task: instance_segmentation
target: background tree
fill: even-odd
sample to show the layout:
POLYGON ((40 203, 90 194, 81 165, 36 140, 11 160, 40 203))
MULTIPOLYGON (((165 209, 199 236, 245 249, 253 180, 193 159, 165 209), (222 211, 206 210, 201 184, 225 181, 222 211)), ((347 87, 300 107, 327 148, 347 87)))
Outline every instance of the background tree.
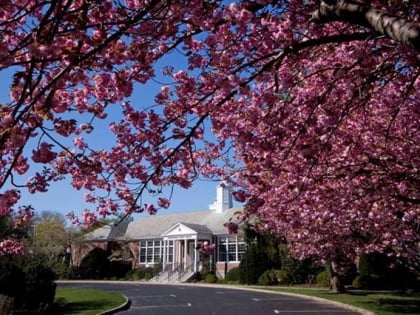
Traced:
POLYGON ((228 179, 236 188, 235 198, 248 203, 245 216, 256 216, 260 223, 257 228, 270 231, 286 239, 293 254, 299 258, 311 256, 330 263, 334 280, 348 264, 363 252, 381 252, 418 259, 419 221, 419 63, 419 1, 299 1, 136 1, 82 1, 25 2, 10 0, 4 2, 1 9, 0 69, 12 69, 14 76, 10 90, 11 100, 0 107, 1 191, 0 204, 2 215, 17 211, 21 188, 33 193, 43 193, 53 181, 70 178, 73 188, 87 190, 86 199, 94 208, 83 213, 81 221, 89 226, 102 216, 147 211, 151 213, 169 206, 169 196, 161 196, 162 188, 173 185, 189 188, 198 175, 228 179), (152 104, 146 104, 140 99, 130 99, 136 86, 157 81, 163 83, 152 104), (111 145, 97 145, 93 140, 99 120, 106 120, 115 139, 111 145), (155 204, 143 204, 142 197, 147 192, 157 195, 155 204), (174 62, 167 59, 175 55, 179 58, 174 62))
POLYGON ((48 211, 44 211, 35 216, 33 223, 33 230, 32 249, 35 253, 50 256, 63 256, 67 248, 71 242, 71 231, 66 228, 66 219, 64 215, 58 212, 48 211))

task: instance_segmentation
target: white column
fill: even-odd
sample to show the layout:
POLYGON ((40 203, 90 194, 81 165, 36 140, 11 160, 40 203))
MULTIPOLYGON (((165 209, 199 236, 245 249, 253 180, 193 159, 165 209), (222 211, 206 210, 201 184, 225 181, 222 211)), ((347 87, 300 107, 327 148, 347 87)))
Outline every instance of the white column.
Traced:
POLYGON ((163 244, 162 261, 162 272, 166 271, 165 270, 165 265, 167 260, 166 257, 166 250, 167 242, 164 238, 163 240, 163 244))
POLYGON ((197 258, 198 254, 197 256, 197 236, 196 234, 194 241, 194 272, 197 272, 197 262, 198 264, 197 258))
POLYGON ((177 260, 175 264, 176 267, 179 268, 179 266, 182 261, 181 262, 182 255, 181 248, 182 242, 181 240, 177 240, 177 260))
POLYGON ((177 251, 176 252, 177 241, 173 240, 173 253, 172 266, 172 270, 176 269, 175 268, 176 255, 177 251))
POLYGON ((183 261, 184 265, 183 270, 186 270, 187 266, 187 241, 188 240, 184 239, 184 263, 183 261))

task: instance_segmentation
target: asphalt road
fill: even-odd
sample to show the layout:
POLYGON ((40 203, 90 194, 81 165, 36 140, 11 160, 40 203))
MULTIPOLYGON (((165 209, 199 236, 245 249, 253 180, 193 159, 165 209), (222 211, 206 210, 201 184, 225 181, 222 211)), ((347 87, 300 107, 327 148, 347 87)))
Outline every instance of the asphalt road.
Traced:
POLYGON ((117 315, 159 315, 163 314, 190 315, 263 315, 271 314, 312 315, 318 314, 331 315, 356 315, 361 313, 332 304, 294 296, 266 292, 233 289, 221 286, 213 287, 203 287, 195 285, 170 285, 129 282, 59 282, 58 286, 68 286, 113 291, 123 294, 131 300, 131 307, 127 310, 118 312, 117 315))

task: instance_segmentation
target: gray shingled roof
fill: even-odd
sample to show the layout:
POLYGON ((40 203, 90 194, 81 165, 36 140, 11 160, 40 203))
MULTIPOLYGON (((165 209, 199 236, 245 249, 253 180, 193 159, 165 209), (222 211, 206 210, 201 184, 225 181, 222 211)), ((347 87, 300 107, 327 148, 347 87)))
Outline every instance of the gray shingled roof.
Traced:
POLYGON ((84 241, 104 241, 108 240, 108 238, 111 232, 111 226, 105 226, 97 229, 82 236, 81 240, 84 241))
POLYGON ((123 221, 118 224, 119 225, 113 226, 108 225, 99 228, 83 236, 83 241, 101 241, 120 240, 125 238, 125 234, 128 226, 128 222, 127 221, 123 221))
POLYGON ((148 238, 160 238, 162 234, 176 224, 179 223, 189 226, 188 224, 194 225, 196 227, 189 227, 195 230, 199 228, 198 225, 207 227, 206 231, 216 235, 227 234, 227 230, 224 226, 232 217, 234 221, 238 221, 234 213, 242 209, 237 208, 233 208, 217 214, 215 211, 201 211, 178 213, 163 215, 148 216, 139 218, 129 223, 125 236, 125 240, 136 240, 148 238))
POLYGON ((191 229, 197 232, 197 234, 213 234, 213 233, 208 227, 204 225, 191 223, 186 223, 182 222, 180 223, 191 229))
POLYGON ((122 222, 118 225, 113 227, 105 226, 97 229, 85 235, 82 240, 86 241, 135 240, 155 238, 161 238, 162 234, 178 223, 183 224, 200 234, 205 234, 222 235, 228 233, 224 225, 231 220, 238 222, 236 212, 241 211, 241 208, 232 208, 220 213, 209 210, 169 214, 163 215, 162 214, 140 217, 131 222, 122 222))
POLYGON ((127 221, 123 221, 118 224, 118 225, 113 227, 109 235, 109 239, 114 240, 122 239, 125 238, 125 234, 129 223, 127 221))

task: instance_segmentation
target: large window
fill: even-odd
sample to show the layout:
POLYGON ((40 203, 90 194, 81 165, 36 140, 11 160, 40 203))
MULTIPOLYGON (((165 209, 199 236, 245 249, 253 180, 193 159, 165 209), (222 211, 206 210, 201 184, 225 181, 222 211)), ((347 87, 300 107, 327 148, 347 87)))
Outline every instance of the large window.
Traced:
POLYGON ((166 253, 166 257, 165 262, 173 262, 173 241, 169 241, 165 242, 161 240, 148 240, 146 241, 140 241, 140 263, 151 263, 149 264, 159 263, 163 261, 163 254, 166 253), (166 245, 166 250, 163 249, 164 245, 166 245))
POLYGON ((234 236, 232 237, 219 237, 217 240, 217 261, 239 262, 242 259, 246 249, 246 245, 244 241, 241 237, 234 236))

